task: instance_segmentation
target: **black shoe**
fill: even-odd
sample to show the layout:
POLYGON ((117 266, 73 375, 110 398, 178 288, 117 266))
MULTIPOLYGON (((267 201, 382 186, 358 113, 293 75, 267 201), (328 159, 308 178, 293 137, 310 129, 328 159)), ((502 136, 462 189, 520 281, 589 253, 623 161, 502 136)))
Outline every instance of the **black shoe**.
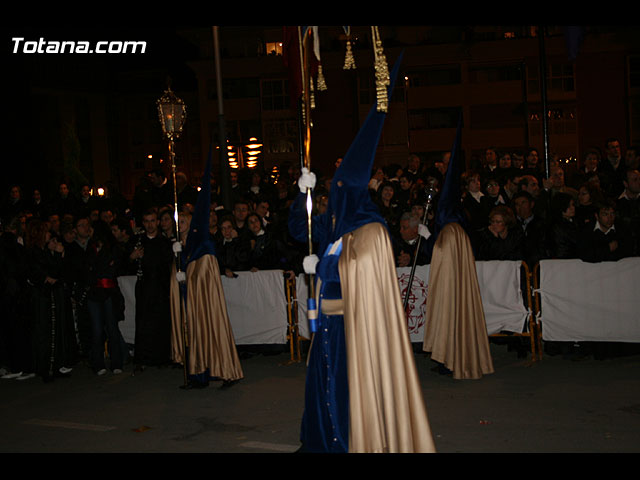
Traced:
POLYGON ((438 374, 443 375, 452 376, 452 371, 447 368, 442 364, 438 364, 438 365, 432 368, 431 371, 437 372, 438 374))
POLYGON ((181 388, 189 390, 192 389, 201 389, 205 388, 209 386, 209 382, 202 382, 195 380, 189 380, 187 384, 180 387, 181 388))
POLYGON ((222 386, 221 385, 220 389, 227 389, 236 384, 240 381, 239 379, 237 380, 224 380, 222 386))

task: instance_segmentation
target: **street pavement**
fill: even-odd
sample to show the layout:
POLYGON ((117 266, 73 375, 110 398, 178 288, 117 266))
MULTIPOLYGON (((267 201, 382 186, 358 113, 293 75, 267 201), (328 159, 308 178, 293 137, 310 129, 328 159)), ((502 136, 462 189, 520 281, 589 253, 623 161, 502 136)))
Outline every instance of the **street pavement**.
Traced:
MULTIPOLYGON (((292 362, 288 350, 269 354, 257 353, 243 354, 244 379, 230 388, 222 389, 219 382, 198 390, 184 390, 184 373, 181 367, 151 367, 133 376, 130 364, 122 374, 98 376, 81 363, 75 367, 70 378, 60 378, 48 384, 37 378, 24 381, 0 379, 0 453, 292 453, 299 448, 299 426, 303 408, 305 372, 305 362, 292 362)), ((495 372, 478 380, 455 380, 432 371, 434 364, 426 354, 417 352, 415 356, 436 448, 439 453, 585 453, 640 452, 640 355, 636 353, 615 355, 605 359, 587 358, 575 361, 556 355, 545 355, 541 361, 531 362, 530 357, 520 358, 504 344, 491 343, 495 372)))

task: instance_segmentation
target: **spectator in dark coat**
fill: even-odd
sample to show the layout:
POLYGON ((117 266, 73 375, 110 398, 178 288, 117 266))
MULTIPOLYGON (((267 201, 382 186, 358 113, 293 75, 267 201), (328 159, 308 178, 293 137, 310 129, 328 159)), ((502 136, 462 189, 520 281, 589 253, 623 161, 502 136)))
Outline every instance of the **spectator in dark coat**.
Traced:
POLYGON ((578 187, 578 201, 576 205, 576 212, 575 219, 580 229, 588 225, 593 226, 595 223, 596 203, 602 199, 603 195, 599 188, 588 182, 586 182, 578 187))
POLYGON ((168 206, 174 206, 174 196, 173 185, 169 182, 164 173, 161 169, 155 169, 150 172, 149 175, 151 186, 150 190, 152 206, 153 206, 159 209, 168 206))
POLYGON ((517 227, 513 211, 508 207, 504 206, 494 207, 489 216, 489 225, 478 232, 475 236, 475 242, 476 260, 521 260, 524 258, 523 253, 523 232, 517 227))
POLYGON ((520 191, 514 195, 513 202, 516 215, 516 220, 523 233, 523 258, 531 268, 539 261, 548 257, 546 245, 546 224, 543 218, 535 214, 535 200, 527 191, 520 191))
POLYGON ((579 230, 578 225, 575 219, 575 213, 576 209, 574 201, 571 195, 564 193, 558 193, 552 198, 550 223, 549 248, 551 258, 564 259, 578 258, 578 249, 577 249, 579 230))
POLYGON ((250 252, 248 262, 250 270, 254 272, 261 270, 266 270, 287 269, 284 251, 276 237, 270 231, 266 231, 263 227, 261 217, 256 213, 250 213, 246 220, 249 231, 250 252))
MULTIPOLYGON (((413 264, 419 237, 426 236, 425 226, 420 224, 420 220, 417 216, 405 211, 400 220, 400 225, 399 234, 392 237, 394 254, 396 261, 396 267, 411 267, 413 264)), ((416 265, 424 265, 430 263, 431 257, 431 252, 424 237, 420 243, 420 248, 417 254, 416 265)))
POLYGON ((598 205, 598 209, 595 215, 596 222, 593 228, 589 227, 585 228, 580 234, 578 244, 578 250, 579 258, 587 262, 616 261, 633 255, 633 246, 631 234, 622 227, 615 224, 616 215, 615 210, 615 202, 609 199, 605 199, 598 205))
POLYGON ((0 207, 0 221, 5 224, 10 222, 16 216, 26 210, 27 206, 22 196, 22 191, 19 185, 12 185, 10 188, 6 199, 3 199, 3 203, 0 207))
POLYGON ((398 219, 399 219, 397 203, 395 201, 395 191, 393 183, 387 181, 381 184, 377 191, 376 203, 379 209, 381 214, 386 221, 392 235, 397 233, 398 229, 398 219))
POLYGON ((620 225, 632 235, 633 241, 633 256, 640 255, 640 170, 636 169, 627 169, 623 182, 625 189, 618 198, 616 204, 618 223, 620 225))
POLYGON ((605 144, 606 146, 605 155, 601 162, 599 170, 602 174, 601 181, 601 187, 608 197, 617 198, 624 189, 623 182, 625 174, 625 162, 621 152, 621 146, 619 140, 615 138, 608 138, 605 144))
POLYGON ((244 271, 249 270, 249 264, 250 246, 247 240, 243 237, 239 236, 237 231, 235 230, 232 217, 225 217, 220 223, 220 234, 216 239, 216 256, 220 266, 221 273, 228 277, 232 278, 236 276, 235 271, 244 271))
POLYGON ((466 171, 462 177, 462 184, 465 190, 462 200, 462 205, 468 220, 471 231, 477 231, 487 226, 487 216, 488 212, 482 200, 484 194, 481 190, 481 179, 480 174, 474 171, 466 171))

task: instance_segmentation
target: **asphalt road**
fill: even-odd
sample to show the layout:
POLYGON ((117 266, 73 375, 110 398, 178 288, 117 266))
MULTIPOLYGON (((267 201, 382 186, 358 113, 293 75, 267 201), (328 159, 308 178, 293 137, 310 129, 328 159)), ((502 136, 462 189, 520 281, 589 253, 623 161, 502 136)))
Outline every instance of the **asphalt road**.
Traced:
MULTIPOLYGON (((182 368, 148 368, 141 374, 132 375, 130 364, 121 375, 96 376, 87 366, 77 365, 70 376, 47 384, 36 378, 24 381, 0 379, 0 453, 288 453, 298 450, 299 425, 303 407, 305 368, 304 362, 291 362, 288 352, 268 355, 255 353, 242 359, 245 379, 228 389, 221 389, 217 382, 202 390, 185 390, 182 368)), ((532 363, 529 358, 520 358, 505 345, 491 344, 495 373, 478 380, 460 381, 432 372, 433 364, 427 355, 416 353, 416 359, 436 448, 441 453, 640 452, 640 354, 627 353, 603 359, 588 358, 577 361, 546 354, 541 361, 532 363)))

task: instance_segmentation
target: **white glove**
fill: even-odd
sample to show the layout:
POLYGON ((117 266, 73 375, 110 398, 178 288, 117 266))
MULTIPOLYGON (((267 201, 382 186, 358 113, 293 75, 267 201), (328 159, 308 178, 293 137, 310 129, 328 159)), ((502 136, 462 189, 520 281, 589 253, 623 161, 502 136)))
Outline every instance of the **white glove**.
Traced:
POLYGON ((423 224, 420 223, 418 226, 418 234, 424 238, 426 241, 431 235, 431 234, 427 226, 423 224))
POLYGON ((179 272, 176 272, 176 279, 178 282, 179 283, 185 282, 186 280, 186 276, 185 272, 181 271, 177 271, 179 272))
POLYGON ((303 260, 303 268, 306 274, 315 274, 316 272, 316 266, 319 261, 319 259, 317 255, 314 254, 309 256, 305 256, 303 260))
POLYGON ((311 172, 304 166, 301 171, 301 175, 298 181, 298 185, 302 193, 307 193, 307 188, 314 189, 316 182, 316 175, 312 172, 311 172))
POLYGON ((182 245, 181 243, 176 241, 177 242, 174 242, 172 247, 174 253, 180 253, 182 250, 182 245))

